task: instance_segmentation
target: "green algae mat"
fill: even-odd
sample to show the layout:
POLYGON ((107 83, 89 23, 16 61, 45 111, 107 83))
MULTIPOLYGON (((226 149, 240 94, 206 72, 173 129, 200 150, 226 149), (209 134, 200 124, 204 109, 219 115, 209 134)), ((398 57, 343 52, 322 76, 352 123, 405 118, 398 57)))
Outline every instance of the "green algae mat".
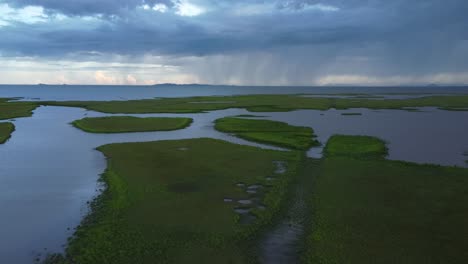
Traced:
POLYGON ((243 263, 256 262, 256 253, 255 246, 260 234, 273 220, 282 208, 290 183, 294 179, 296 168, 303 156, 300 152, 283 152, 238 145, 212 139, 194 139, 186 140, 115 144, 98 147, 108 159, 108 168, 102 179, 109 187, 93 204, 93 211, 77 230, 68 247, 65 256, 51 256, 50 263, 230 263, 243 263), (279 162, 286 167, 285 172, 278 168, 279 162), (258 192, 247 192, 253 185, 258 192), (248 222, 242 221, 247 215, 248 222))
POLYGON ((310 210, 310 220, 303 259, 306 263, 468 263, 468 252, 465 248, 468 244, 468 169, 417 164, 398 161, 385 160, 386 148, 384 142, 372 137, 333 136, 326 146, 324 159, 320 162, 310 161, 310 176, 314 178, 311 188, 310 210))
POLYGON ((222 132, 232 133, 236 136, 244 139, 283 147, 302 150, 306 150, 315 145, 319 145, 319 142, 314 139, 315 137, 313 129, 306 127, 293 126, 286 123, 267 120, 246 119, 234 117, 225 117, 215 121, 215 129, 222 132))
POLYGON ((0 123, 0 144, 2 144, 6 142, 8 140, 15 129, 15 127, 13 123, 6 122, 4 123, 0 123))
POLYGON ((113 133, 136 132, 161 131, 168 131, 182 129, 188 127, 194 121, 190 118, 168 117, 152 117, 142 118, 127 116, 112 116, 108 117, 85 118, 71 122, 74 126, 87 132, 96 133, 113 133))

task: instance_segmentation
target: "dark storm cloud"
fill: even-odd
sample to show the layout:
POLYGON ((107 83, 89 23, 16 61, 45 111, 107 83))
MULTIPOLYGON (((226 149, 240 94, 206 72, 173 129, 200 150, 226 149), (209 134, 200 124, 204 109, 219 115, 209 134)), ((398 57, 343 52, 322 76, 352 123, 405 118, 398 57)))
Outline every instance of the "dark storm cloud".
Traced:
MULTIPOLYGON (((0 28, 0 55, 9 56, 66 57, 75 54, 116 54, 134 56, 145 54, 180 57, 189 56, 240 55, 254 53, 265 53, 275 57, 272 62, 290 67, 282 70, 299 79, 298 74, 308 75, 307 69, 352 73, 385 74, 389 75, 402 73, 429 74, 440 72, 468 72, 468 0, 321 0, 234 1, 230 0, 143 1, 139 0, 81 0, 73 1, 51 0, 36 1, 30 0, 9 0, 5 2, 14 7, 22 7, 33 4, 43 6, 46 11, 74 16, 64 21, 53 20, 32 24, 13 22, 0 28), (180 3, 191 3, 206 11, 197 16, 184 16, 176 10, 180 3), (151 7, 156 3, 165 3, 169 10, 164 13, 151 10, 144 10, 140 7, 145 3, 151 7), (84 15, 92 17, 97 14, 114 15, 110 16, 95 16, 94 20, 80 20, 84 15)), ((257 60, 244 62, 237 60, 232 62, 242 68, 245 63, 254 64, 257 60)), ((97 56, 94 60, 106 60, 97 56)), ((245 72, 253 72, 247 67, 245 72)))

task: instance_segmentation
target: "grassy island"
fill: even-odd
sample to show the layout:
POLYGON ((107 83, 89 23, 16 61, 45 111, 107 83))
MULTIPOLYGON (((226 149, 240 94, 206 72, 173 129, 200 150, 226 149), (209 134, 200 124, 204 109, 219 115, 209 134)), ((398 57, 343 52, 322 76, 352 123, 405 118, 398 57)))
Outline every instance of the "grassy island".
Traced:
POLYGON ((194 113, 232 108, 244 108, 254 112, 282 112, 303 109, 327 110, 332 108, 339 109, 359 108, 380 109, 402 109, 410 107, 437 107, 441 109, 459 111, 464 111, 468 110, 468 95, 440 96, 430 96, 418 98, 400 99, 386 99, 378 100, 366 98, 334 98, 312 97, 305 97, 301 95, 241 95, 237 96, 208 96, 177 98, 168 98, 122 101, 95 101, 41 102, 41 104, 48 105, 80 107, 101 112, 110 113, 194 113))
POLYGON ((302 158, 301 153, 266 150, 234 144, 212 139, 185 140, 104 145, 98 149, 108 158, 108 167, 101 179, 109 186, 104 192, 92 205, 92 212, 79 227, 70 242, 66 251, 66 256, 52 256, 48 263, 114 263, 248 263, 255 262, 255 244, 261 230, 268 226, 281 209, 287 193, 290 182, 294 180, 296 168, 302 158), (277 162, 283 162, 287 171, 278 174, 277 162), (268 180, 269 177, 277 177, 274 181, 268 180))
POLYGON ((15 129, 14 123, 6 122, 4 123, 0 123, 0 144, 2 144, 6 142, 8 140, 15 129))
POLYGON ((216 129, 222 132, 233 133, 237 136, 244 139, 278 146, 302 150, 306 150, 312 146, 320 144, 314 138, 315 136, 312 128, 292 126, 286 123, 274 121, 266 120, 245 119, 234 117, 225 117, 227 118, 222 118, 215 121, 215 129, 216 129))
POLYGON ((194 121, 190 118, 176 118, 154 117, 142 118, 127 116, 113 116, 109 117, 85 118, 71 122, 76 127, 87 132, 96 133, 112 133, 135 132, 162 131, 168 131, 182 129, 188 127, 194 121))
POLYGON ((466 247, 468 240, 468 229, 465 224, 468 217, 468 170, 460 168, 417 164, 384 159, 386 152, 385 143, 375 138, 348 136, 333 136, 326 146, 324 159, 316 165, 311 166, 310 174, 314 179, 310 198, 311 217, 306 244, 304 262, 311 263, 468 263, 468 254, 466 247))

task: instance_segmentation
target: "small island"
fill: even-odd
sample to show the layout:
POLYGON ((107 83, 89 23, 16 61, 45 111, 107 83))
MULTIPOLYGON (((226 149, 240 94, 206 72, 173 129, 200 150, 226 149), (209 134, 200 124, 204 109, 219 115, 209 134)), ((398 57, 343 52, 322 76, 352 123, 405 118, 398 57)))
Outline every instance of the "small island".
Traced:
POLYGON ((193 119, 189 118, 185 118, 153 117, 143 118, 127 116, 111 116, 107 117, 85 118, 71 122, 74 126, 84 131, 92 133, 116 133, 139 132, 162 131, 169 131, 181 129, 188 127, 192 123, 193 119))
POLYGON ((215 125, 215 129, 222 132, 232 133, 236 136, 244 139, 273 145, 283 147, 301 150, 306 150, 313 146, 321 144, 315 139, 313 128, 292 126, 282 122, 266 120, 246 119, 234 117, 227 117, 216 120, 215 125))

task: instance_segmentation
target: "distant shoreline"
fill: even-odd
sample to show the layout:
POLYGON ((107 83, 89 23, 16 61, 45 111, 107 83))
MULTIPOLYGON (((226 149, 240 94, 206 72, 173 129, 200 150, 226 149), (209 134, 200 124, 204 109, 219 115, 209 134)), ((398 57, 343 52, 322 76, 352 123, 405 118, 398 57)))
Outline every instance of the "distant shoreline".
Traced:
POLYGON ((190 86, 197 87, 237 87, 241 88, 246 87, 267 88, 271 87, 280 88, 348 88, 414 88, 468 88, 468 84, 433 85, 435 84, 427 85, 361 85, 295 85, 240 85, 218 84, 183 84, 167 83, 147 85, 118 84, 50 84, 40 83, 38 84, 0 84, 0 86, 65 86, 69 87, 78 86, 80 87, 85 86, 93 86, 114 87, 118 86, 123 87, 166 87, 170 86, 181 87, 186 87, 190 86))

